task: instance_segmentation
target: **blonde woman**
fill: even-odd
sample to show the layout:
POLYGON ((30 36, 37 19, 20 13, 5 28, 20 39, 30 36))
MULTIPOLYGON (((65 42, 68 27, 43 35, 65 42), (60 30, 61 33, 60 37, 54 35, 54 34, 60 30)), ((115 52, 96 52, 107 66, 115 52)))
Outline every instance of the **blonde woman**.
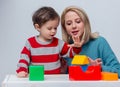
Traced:
MULTIPOLYGON (((119 75, 119 79, 120 77, 120 64, 115 55, 110 46, 104 37, 98 35, 100 34, 96 33, 92 33, 91 30, 90 22, 88 17, 85 11, 82 9, 78 7, 72 6, 68 6, 70 7, 65 8, 61 16, 62 35, 63 40, 68 43, 70 44, 73 43, 73 39, 70 37, 75 37, 79 36, 80 40, 80 41, 84 40, 84 43, 82 45, 82 52, 81 50, 80 54, 86 55, 90 57, 91 63, 93 60, 93 65, 96 64, 101 64, 102 66, 102 71, 117 72, 119 75)), ((71 59, 69 57, 69 59, 67 58, 68 65, 72 64, 71 63, 71 59)))

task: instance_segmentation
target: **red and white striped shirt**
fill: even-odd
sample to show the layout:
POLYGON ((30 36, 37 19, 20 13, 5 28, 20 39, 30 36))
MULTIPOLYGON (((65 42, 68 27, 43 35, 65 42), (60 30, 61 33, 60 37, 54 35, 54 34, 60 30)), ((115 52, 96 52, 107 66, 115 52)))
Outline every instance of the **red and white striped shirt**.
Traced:
POLYGON ((18 62, 17 67, 18 67, 16 71, 18 73, 22 71, 28 72, 28 67, 30 64, 37 65, 44 65, 45 73, 46 74, 60 74, 60 66, 61 68, 60 60, 60 56, 65 57, 71 57, 71 58, 76 54, 78 54, 81 50, 81 48, 77 48, 75 47, 71 48, 67 46, 68 44, 61 40, 55 37, 54 37, 52 41, 45 43, 46 42, 42 42, 37 38, 39 37, 35 36, 33 37, 32 37, 27 40, 25 45, 21 53, 19 63, 18 62))

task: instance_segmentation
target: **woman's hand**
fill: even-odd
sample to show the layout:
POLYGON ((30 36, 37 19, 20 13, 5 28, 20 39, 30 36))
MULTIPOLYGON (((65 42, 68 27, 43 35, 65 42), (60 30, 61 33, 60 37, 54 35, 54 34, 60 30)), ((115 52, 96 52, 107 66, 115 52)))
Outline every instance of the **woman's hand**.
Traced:
POLYGON ((74 43, 67 46, 72 47, 81 47, 83 45, 84 41, 85 40, 81 40, 80 42, 80 39, 77 35, 76 37, 72 37, 74 43))
POLYGON ((23 71, 19 72, 17 75, 17 77, 22 78, 29 76, 28 75, 28 73, 23 71))
POLYGON ((94 60, 88 57, 90 64, 91 65, 101 65, 102 63, 102 62, 101 58, 98 58, 94 60))

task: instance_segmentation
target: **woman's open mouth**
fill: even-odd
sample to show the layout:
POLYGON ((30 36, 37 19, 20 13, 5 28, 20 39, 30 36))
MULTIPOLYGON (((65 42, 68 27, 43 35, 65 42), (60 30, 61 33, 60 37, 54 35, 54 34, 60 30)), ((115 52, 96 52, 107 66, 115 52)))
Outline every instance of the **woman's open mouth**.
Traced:
POLYGON ((73 32, 71 32, 73 36, 74 34, 74 36, 78 34, 78 31, 72 31, 73 32))

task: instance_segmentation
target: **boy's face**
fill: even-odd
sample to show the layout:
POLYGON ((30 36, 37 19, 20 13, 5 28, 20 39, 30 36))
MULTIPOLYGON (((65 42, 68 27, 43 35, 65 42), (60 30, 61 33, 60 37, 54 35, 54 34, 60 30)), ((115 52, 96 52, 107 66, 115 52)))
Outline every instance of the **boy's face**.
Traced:
POLYGON ((45 42, 50 40, 56 35, 58 24, 59 26, 59 20, 57 19, 53 20, 50 20, 41 26, 40 27, 38 31, 40 32, 40 36, 39 36, 41 40, 45 42))

